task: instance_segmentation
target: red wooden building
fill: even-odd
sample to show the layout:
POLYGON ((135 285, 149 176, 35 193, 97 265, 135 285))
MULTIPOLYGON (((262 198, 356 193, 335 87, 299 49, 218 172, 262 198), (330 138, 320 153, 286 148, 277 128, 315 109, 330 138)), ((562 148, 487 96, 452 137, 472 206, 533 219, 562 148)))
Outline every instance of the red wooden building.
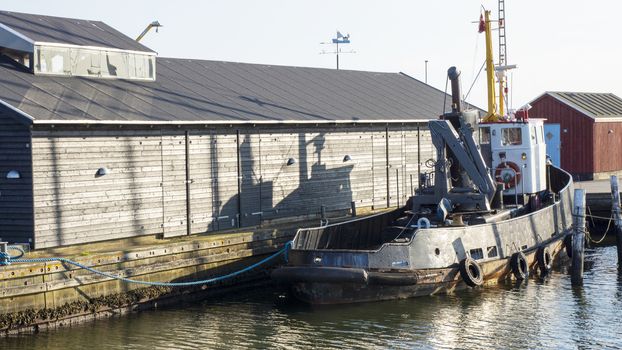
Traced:
POLYGON ((622 173, 622 99, 614 94, 608 93, 547 92, 530 102, 532 109, 528 111, 531 118, 546 118, 546 123, 555 123, 560 124, 561 156, 561 167, 581 180, 588 179, 602 179, 614 174, 622 173))

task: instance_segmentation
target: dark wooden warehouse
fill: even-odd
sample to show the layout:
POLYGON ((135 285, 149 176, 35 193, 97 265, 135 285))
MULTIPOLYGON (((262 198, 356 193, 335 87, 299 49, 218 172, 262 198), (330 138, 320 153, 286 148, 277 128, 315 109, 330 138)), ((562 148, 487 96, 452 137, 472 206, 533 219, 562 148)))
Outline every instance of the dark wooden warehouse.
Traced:
POLYGON ((532 108, 529 112, 530 117, 547 119, 545 123, 555 123, 560 125, 561 151, 561 167, 581 180, 606 178, 612 175, 622 173, 622 99, 615 95, 610 93, 546 92, 531 102, 532 108))
POLYGON ((323 206, 329 214, 349 210, 352 202, 358 207, 383 208, 405 202, 417 180, 420 165, 434 156, 426 121, 442 114, 446 94, 404 74, 334 70, 156 57, 155 53, 101 22, 0 12, 0 240, 31 243, 35 249, 145 235, 168 237, 221 230, 295 218, 316 217, 323 206))

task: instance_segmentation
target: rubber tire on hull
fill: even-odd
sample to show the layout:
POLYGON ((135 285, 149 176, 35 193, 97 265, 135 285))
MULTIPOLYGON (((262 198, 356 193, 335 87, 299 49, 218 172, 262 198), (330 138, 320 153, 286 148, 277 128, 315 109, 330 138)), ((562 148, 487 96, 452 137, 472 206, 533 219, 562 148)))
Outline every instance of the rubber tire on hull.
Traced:
POLYGON ((528 278, 529 274, 529 267, 524 253, 520 252, 516 252, 511 256, 510 263, 511 270, 516 280, 524 280, 528 278))
POLYGON ((462 278, 467 285, 471 287, 481 286, 483 283, 483 272, 481 268, 477 262, 471 258, 468 257, 460 261, 459 267, 459 271, 462 278))
POLYGON ((549 247, 541 247, 537 250, 536 255, 536 257, 539 269, 540 269, 541 274, 546 274, 551 270, 552 266, 552 256, 548 248, 549 247))
POLYGON ((564 243, 564 247, 569 258, 572 258, 572 234, 567 234, 563 241, 564 243))

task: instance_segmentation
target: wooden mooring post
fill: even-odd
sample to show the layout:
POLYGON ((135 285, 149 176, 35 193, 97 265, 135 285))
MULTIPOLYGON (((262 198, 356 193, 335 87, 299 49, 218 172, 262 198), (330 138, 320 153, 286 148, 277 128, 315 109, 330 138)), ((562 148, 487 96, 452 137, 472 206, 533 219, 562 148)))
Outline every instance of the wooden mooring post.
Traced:
POLYGON ((610 179, 612 200, 612 217, 614 221, 618 259, 618 266, 622 268, 622 223, 621 202, 617 176, 613 175, 610 179))
POLYGON ((581 286, 583 283, 584 258, 585 236, 586 223, 585 216, 586 211, 585 190, 583 189, 576 189, 574 193, 574 199, 573 204, 574 208, 573 213, 572 253, 571 278, 571 284, 574 286, 581 286))

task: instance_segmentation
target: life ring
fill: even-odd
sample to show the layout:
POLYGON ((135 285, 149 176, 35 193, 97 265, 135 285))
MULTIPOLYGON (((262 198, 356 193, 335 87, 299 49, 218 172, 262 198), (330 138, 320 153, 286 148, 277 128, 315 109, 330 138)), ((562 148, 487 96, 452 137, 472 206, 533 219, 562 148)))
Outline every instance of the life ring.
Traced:
POLYGON ((462 278, 467 285, 471 287, 481 286, 483 283, 483 272, 481 268, 477 262, 469 257, 467 257, 460 262, 459 267, 459 271, 462 278))
POLYGON ((520 252, 516 252, 511 256, 510 261, 510 267, 512 272, 514 276, 517 280, 524 280, 528 278, 529 273, 529 269, 527 261, 524 253, 520 252))
POLYGON ((549 247, 542 247, 538 249, 536 253, 536 257, 541 274, 546 274, 551 270, 552 264, 552 257, 548 248, 549 247))
POLYGON ((500 163, 495 170, 495 181, 500 184, 504 184, 504 189, 508 189, 512 188, 521 181, 521 174, 519 166, 515 163, 508 161, 500 163))

